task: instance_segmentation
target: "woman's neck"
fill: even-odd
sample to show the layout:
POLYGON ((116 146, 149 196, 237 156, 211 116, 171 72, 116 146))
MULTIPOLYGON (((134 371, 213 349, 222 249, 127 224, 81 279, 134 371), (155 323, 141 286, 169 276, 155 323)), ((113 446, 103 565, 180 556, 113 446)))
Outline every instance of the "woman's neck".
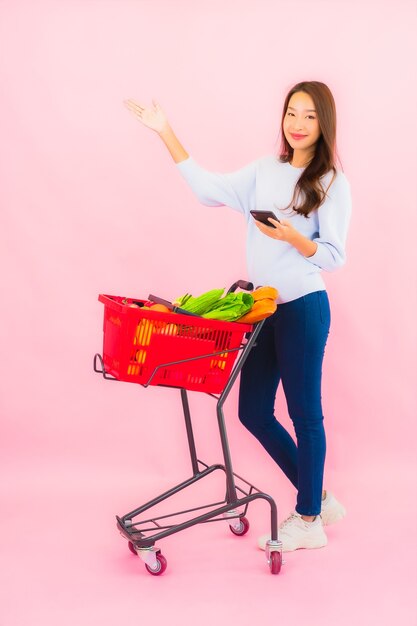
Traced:
POLYGON ((306 167, 310 163, 314 156, 314 152, 307 152, 298 150, 294 150, 290 163, 293 167, 298 168, 302 168, 306 167))

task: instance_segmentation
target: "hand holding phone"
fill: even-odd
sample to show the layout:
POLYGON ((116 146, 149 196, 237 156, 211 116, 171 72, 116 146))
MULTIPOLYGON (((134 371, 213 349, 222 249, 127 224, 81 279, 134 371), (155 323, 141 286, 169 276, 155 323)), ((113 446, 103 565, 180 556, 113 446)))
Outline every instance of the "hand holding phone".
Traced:
POLYGON ((268 218, 271 218, 279 222, 281 221, 277 218, 277 217, 272 211, 266 210, 251 210, 250 212, 254 219, 272 228, 276 228, 276 226, 270 222, 269 223, 268 218))

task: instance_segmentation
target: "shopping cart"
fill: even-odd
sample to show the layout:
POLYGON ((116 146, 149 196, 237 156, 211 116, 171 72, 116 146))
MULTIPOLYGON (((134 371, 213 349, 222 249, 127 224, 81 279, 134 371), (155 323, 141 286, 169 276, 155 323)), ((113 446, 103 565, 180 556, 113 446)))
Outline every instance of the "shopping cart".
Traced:
MULTIPOLYGON (((160 575, 166 570, 167 561, 155 544, 159 540, 197 524, 226 520, 233 535, 244 536, 250 528, 246 514, 250 502, 259 499, 266 500, 270 504, 271 540, 267 542, 265 553, 271 574, 279 574, 282 563, 282 543, 278 540, 277 507, 273 498, 233 472, 223 410, 223 406, 262 327, 263 321, 254 325, 206 319, 181 312, 169 313, 143 309, 146 301, 100 294, 99 301, 104 304, 103 355, 96 354, 94 358, 94 371, 102 374, 105 379, 137 383, 145 387, 152 385, 179 388, 185 422, 193 475, 189 478, 121 517, 116 516, 118 530, 128 541, 129 550, 141 558, 149 574, 160 575), (220 435, 224 464, 208 465, 198 459, 191 419, 187 391, 204 392, 216 399, 217 418, 220 435), (216 471, 221 470, 225 476, 225 498, 221 501, 167 514, 144 518, 143 514, 216 471)), ((239 289, 252 290, 253 284, 238 280, 228 291, 239 289)))

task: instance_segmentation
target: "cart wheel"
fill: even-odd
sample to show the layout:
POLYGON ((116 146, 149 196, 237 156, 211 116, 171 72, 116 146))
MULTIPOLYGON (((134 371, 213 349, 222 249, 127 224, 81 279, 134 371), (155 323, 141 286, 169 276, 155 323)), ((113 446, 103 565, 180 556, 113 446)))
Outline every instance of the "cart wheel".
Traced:
POLYGON ((167 561, 165 557, 160 553, 157 553, 156 557, 157 561, 157 564, 155 568, 150 567, 148 564, 144 564, 148 572, 152 575, 157 576, 163 574, 167 567, 167 561))
POLYGON ((270 553, 270 558, 269 565, 271 574, 279 574, 281 569, 282 561, 282 557, 281 553, 277 551, 274 551, 270 553))
POLYGON ((240 525, 238 529, 234 528, 231 524, 229 529, 233 532, 232 533, 238 536, 242 536, 246 534, 249 530, 250 526, 248 519, 244 517, 240 518, 240 525))
POLYGON ((137 556, 137 552, 134 545, 132 541, 129 541, 128 543, 128 547, 131 552, 135 555, 137 556))

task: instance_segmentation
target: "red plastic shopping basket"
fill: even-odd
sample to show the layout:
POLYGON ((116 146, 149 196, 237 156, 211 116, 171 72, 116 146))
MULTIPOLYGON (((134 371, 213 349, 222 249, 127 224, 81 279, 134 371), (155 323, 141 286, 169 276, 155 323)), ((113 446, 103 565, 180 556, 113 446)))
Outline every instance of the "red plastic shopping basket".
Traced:
POLYGON ((252 331, 253 325, 213 320, 177 313, 154 311, 140 308, 146 302, 142 300, 99 294, 99 301, 105 305, 104 316, 103 360, 105 372, 122 381, 144 384, 170 386, 211 393, 221 393, 226 385, 245 333, 252 331), (131 306, 134 302, 140 305, 135 308, 131 306))

